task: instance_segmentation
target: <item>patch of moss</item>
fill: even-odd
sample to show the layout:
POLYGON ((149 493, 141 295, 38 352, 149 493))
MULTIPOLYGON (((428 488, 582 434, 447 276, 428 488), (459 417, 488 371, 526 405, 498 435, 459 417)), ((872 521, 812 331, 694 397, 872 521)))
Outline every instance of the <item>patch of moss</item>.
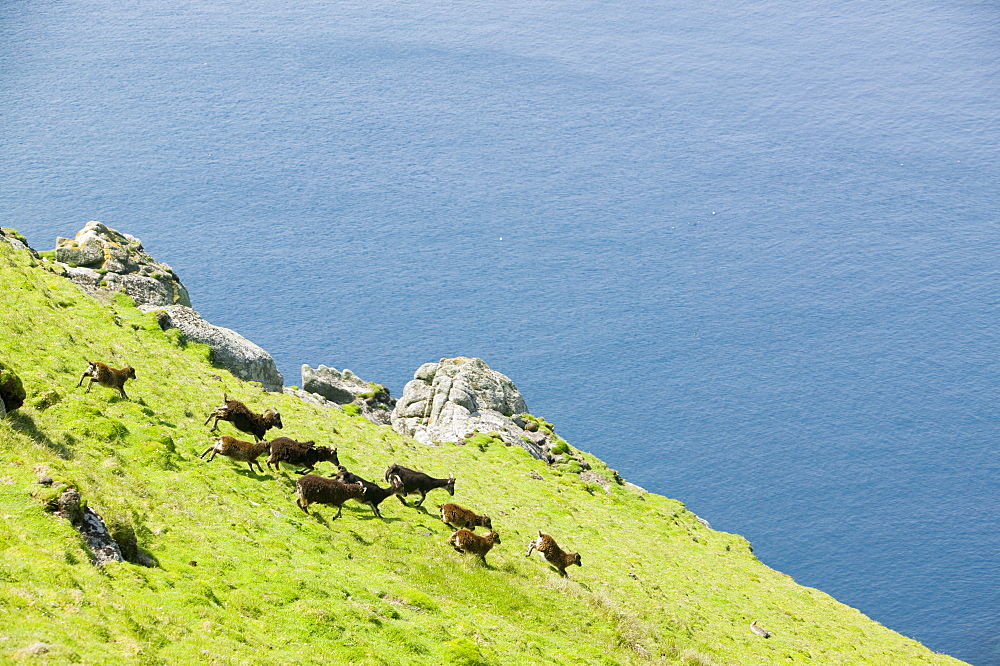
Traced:
POLYGON ((474 642, 467 638, 462 637, 448 641, 445 645, 444 654, 445 662, 454 666, 489 666, 489 662, 483 656, 478 647, 474 642))
POLYGON ((9 237, 15 238, 23 244, 28 245, 27 238, 21 234, 16 230, 12 228, 0 228, 0 232, 9 237))
POLYGON ((578 474, 584 472, 583 468, 577 460, 572 459, 567 462, 560 464, 557 466, 559 470, 565 473, 578 474))
POLYGON ((483 433, 477 432, 465 438, 466 443, 470 445, 475 446, 482 451, 486 451, 491 445, 505 445, 506 443, 498 432, 483 433))
POLYGON ((567 442, 557 437, 550 451, 554 455, 561 455, 570 453, 570 448, 567 442))

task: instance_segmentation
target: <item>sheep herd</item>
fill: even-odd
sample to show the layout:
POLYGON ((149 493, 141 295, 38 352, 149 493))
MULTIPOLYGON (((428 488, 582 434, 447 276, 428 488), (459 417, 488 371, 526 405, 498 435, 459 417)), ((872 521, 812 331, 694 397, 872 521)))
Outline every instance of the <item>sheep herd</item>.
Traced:
MULTIPOLYGON (((456 478, 439 479, 394 463, 387 468, 384 477, 389 487, 383 488, 350 472, 340 463, 336 448, 315 445, 313 441, 300 442, 287 437, 278 437, 269 442, 263 439, 270 428, 283 428, 280 414, 272 408, 261 414, 254 413, 243 403, 224 396, 222 404, 210 413, 204 425, 215 419, 210 431, 217 431, 219 421, 229 421, 237 430, 253 435, 253 443, 225 435, 212 437, 212 444, 198 457, 203 458, 211 452, 208 463, 218 455, 248 464, 251 472, 264 470, 257 459, 266 453, 268 469, 280 469, 280 462, 300 468, 295 472, 302 475, 295 483, 296 503, 308 515, 311 503, 338 507, 333 521, 341 516, 343 504, 350 500, 371 506, 375 517, 382 518, 378 505, 390 495, 395 495, 404 506, 408 505, 406 495, 420 494, 413 506, 420 507, 431 490, 442 488, 454 497, 456 478), (310 473, 319 462, 329 462, 338 466, 338 472, 329 478, 310 473)), ((459 553, 476 555, 485 564, 485 555, 501 541, 489 517, 452 503, 439 506, 442 523, 455 530, 447 542, 459 553), (484 537, 475 533, 476 526, 490 530, 484 537)), ((89 376, 88 392, 95 381, 102 386, 118 390, 124 399, 129 399, 124 390, 125 381, 136 378, 134 369, 128 366, 121 369, 112 368, 101 362, 89 362, 89 366, 81 377, 77 387, 89 376)), ((564 552, 551 536, 540 531, 529 545, 528 556, 536 549, 564 577, 568 577, 565 568, 573 564, 581 566, 580 554, 564 552)))

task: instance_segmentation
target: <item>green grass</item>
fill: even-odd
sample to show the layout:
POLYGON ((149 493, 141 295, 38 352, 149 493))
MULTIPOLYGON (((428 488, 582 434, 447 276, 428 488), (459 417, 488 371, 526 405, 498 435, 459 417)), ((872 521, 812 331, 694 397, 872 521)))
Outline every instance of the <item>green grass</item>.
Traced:
MULTIPOLYGON (((0 242, 0 360, 19 373, 28 395, 25 405, 0 424, 0 663, 14 662, 20 649, 40 641, 51 647, 33 663, 142 664, 388 664, 392 665, 557 664, 958 664, 874 622, 858 612, 761 564, 740 536, 709 530, 677 501, 612 484, 609 491, 534 460, 519 448, 502 446, 487 434, 470 446, 425 447, 365 420, 262 390, 210 365, 207 347, 182 344, 175 330, 166 332, 122 295, 103 302, 82 294, 71 282, 49 273, 31 255, 0 242), (295 507, 292 474, 253 472, 220 456, 211 465, 197 457, 210 443, 205 418, 226 392, 257 410, 279 408, 285 428, 280 434, 337 446, 345 466, 375 481, 392 461, 458 480, 454 501, 491 516, 503 540, 481 565, 454 552, 445 542, 451 531, 438 520, 434 504, 452 500, 441 490, 430 494, 425 512, 386 499, 380 521, 365 506, 348 504, 340 521, 329 521, 335 511, 319 506, 310 517, 295 507), (42 471, 73 485, 119 534, 134 533, 137 544, 160 564, 151 568, 125 562, 95 569, 77 531, 44 507, 53 491, 35 482, 42 471), (128 384, 129 402, 96 384, 89 394, 75 387, 89 359, 136 367, 137 379, 128 384), (552 533, 565 548, 581 552, 584 565, 563 579, 538 556, 525 557, 526 547, 539 529, 552 533), (754 636, 747 626, 756 618, 774 634, 766 640, 754 636)), ((611 478, 605 464, 588 454, 592 469, 611 478)), ((235 434, 229 423, 220 423, 222 433, 235 434)))

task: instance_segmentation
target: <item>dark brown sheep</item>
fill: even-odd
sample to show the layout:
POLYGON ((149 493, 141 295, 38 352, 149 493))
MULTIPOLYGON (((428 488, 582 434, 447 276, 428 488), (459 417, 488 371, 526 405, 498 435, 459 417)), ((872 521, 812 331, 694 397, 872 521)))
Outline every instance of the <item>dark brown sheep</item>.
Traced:
POLYGON ((396 494, 400 487, 400 483, 398 479, 394 479, 391 485, 387 488, 381 488, 376 484, 366 480, 350 472, 343 465, 339 465, 339 472, 333 477, 349 484, 354 483, 360 483, 365 489, 364 497, 358 501, 372 508, 375 516, 382 519, 383 517, 379 509, 379 504, 390 495, 396 494))
POLYGON ((296 481, 297 504, 305 513, 309 514, 308 507, 312 502, 338 507, 337 514, 330 520, 335 520, 341 516, 342 506, 345 502, 352 499, 362 501, 366 489, 360 484, 347 484, 337 479, 326 478, 318 475, 305 475, 296 481))
POLYGON ((236 429, 252 435, 258 442, 263 440, 267 430, 273 427, 283 428, 279 412, 273 409, 269 409, 263 414, 254 413, 243 403, 237 400, 229 400, 225 394, 223 404, 215 409, 205 421, 205 425, 214 418, 215 420, 211 429, 213 433, 217 428, 218 420, 230 421, 236 429))
POLYGON ((408 505, 404 496, 418 492, 422 497, 417 501, 413 505, 419 508, 425 499, 426 493, 435 488, 445 488, 450 495, 454 495, 455 478, 452 474, 448 479, 439 479, 431 477, 424 473, 406 468, 394 463, 386 471, 384 477, 386 481, 391 482, 394 477, 400 480, 400 488, 396 493, 397 497, 403 505, 408 505))
POLYGON ((97 382, 102 386, 119 390, 122 398, 129 399, 124 390, 124 385, 127 380, 136 378, 135 370, 130 365, 120 369, 113 368, 104 363, 88 361, 89 365, 80 378, 77 388, 81 386, 85 378, 89 377, 90 379, 85 393, 89 393, 93 383, 97 382))
POLYGON ((295 472, 299 474, 304 474, 312 471, 316 464, 320 462, 329 462, 339 466, 339 460, 337 449, 324 446, 316 446, 314 441, 301 442, 285 437, 279 437, 270 441, 270 454, 266 461, 269 467, 273 465, 275 469, 280 470, 280 462, 303 468, 295 472))

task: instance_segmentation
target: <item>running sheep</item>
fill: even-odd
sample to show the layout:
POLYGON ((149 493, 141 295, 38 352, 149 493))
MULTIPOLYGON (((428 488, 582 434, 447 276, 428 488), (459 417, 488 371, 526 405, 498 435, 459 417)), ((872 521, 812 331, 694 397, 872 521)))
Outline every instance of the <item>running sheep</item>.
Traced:
POLYGON ((366 489, 360 484, 347 484, 337 479, 326 478, 318 475, 306 475, 296 480, 296 503, 305 513, 309 514, 308 505, 315 503, 338 507, 337 514, 330 520, 335 520, 341 516, 342 506, 348 500, 362 501, 366 489))
POLYGON ((360 483, 365 489, 364 497, 358 501, 371 507, 376 517, 382 519, 383 517, 379 509, 380 503, 390 495, 395 495, 400 489, 400 482, 398 478, 394 478, 392 482, 388 488, 382 488, 376 484, 366 480, 348 471, 345 466, 339 464, 339 472, 333 477, 347 484, 360 483))
POLYGON ((218 436, 211 438, 213 443, 198 457, 202 458, 212 450, 212 454, 206 462, 212 462, 217 454, 223 455, 235 461, 247 462, 252 473, 254 470, 254 463, 262 475, 264 472, 257 458, 269 449, 268 441, 250 442, 240 440, 230 436, 218 436))
POLYGON ((562 550, 551 536, 540 531, 539 530, 538 537, 531 542, 527 554, 529 557, 534 549, 542 553, 543 557, 558 570, 562 577, 567 577, 566 568, 571 565, 582 566, 580 555, 579 553, 568 553, 562 550))
POLYGON ((479 515, 470 510, 453 503, 447 503, 438 507, 441 513, 441 521, 453 529, 467 528, 473 532, 478 525, 484 527, 488 530, 492 530, 491 518, 487 515, 479 515))
POLYGON ((452 474, 446 479, 439 479, 431 477, 424 473, 406 468, 394 463, 385 472, 385 480, 391 482, 394 477, 400 480, 400 488, 395 494, 401 503, 406 506, 405 496, 414 493, 420 493, 421 499, 413 503, 415 507, 420 507, 426 497, 428 491, 438 488, 445 488, 450 495, 454 495, 455 478, 452 474))
POLYGON ((311 473, 316 464, 323 462, 330 462, 335 465, 340 464, 337 447, 315 446, 315 441, 300 442, 287 437, 278 437, 270 441, 270 454, 266 460, 268 466, 280 471, 280 462, 303 468, 295 472, 299 474, 311 473))
POLYGON ((478 535, 467 529, 459 529, 449 537, 448 542, 454 549, 460 553, 466 553, 478 555, 484 565, 485 563, 485 556, 494 546, 502 543, 497 532, 493 531, 484 536, 478 535))
POLYGON ((225 393, 223 404, 216 408, 207 418, 204 425, 207 425, 210 420, 215 419, 211 431, 216 432, 219 420, 230 421, 237 430, 250 434, 259 442, 263 440, 266 433, 271 427, 283 428, 280 415, 275 409, 269 409, 262 414, 253 413, 244 403, 237 400, 229 400, 225 393))
POLYGON ((124 385, 127 380, 136 378, 135 370, 130 365, 120 369, 113 368, 102 362, 88 361, 89 365, 80 378, 77 388, 81 386, 85 378, 89 377, 90 379, 85 393, 89 393, 95 381, 103 387, 117 389, 123 399, 129 399, 124 390, 124 385))

